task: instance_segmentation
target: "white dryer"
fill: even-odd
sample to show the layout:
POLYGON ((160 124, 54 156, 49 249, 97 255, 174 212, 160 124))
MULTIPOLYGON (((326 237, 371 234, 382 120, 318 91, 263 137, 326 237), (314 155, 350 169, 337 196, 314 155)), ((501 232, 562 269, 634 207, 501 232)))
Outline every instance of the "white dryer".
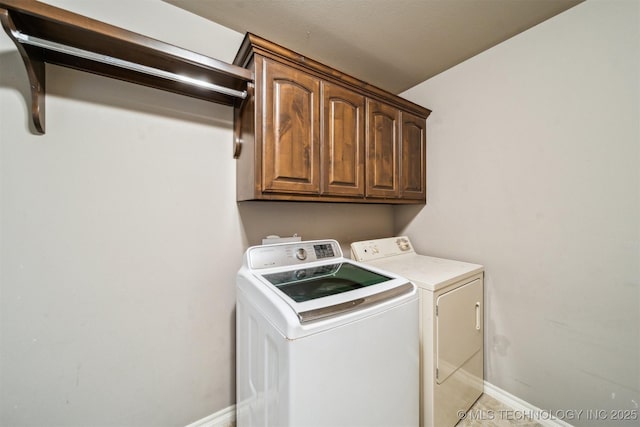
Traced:
POLYGON ((483 266, 474 264, 416 254, 407 236, 391 238, 351 243, 352 257, 356 260, 406 277, 418 287, 420 300, 420 400, 420 427, 453 427, 483 392, 484 378, 483 361, 483 266))

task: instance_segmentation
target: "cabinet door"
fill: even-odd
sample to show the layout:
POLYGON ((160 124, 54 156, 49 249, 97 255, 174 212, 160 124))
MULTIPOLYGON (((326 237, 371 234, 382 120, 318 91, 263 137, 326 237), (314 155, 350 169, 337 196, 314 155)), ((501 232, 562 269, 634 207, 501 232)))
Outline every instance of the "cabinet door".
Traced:
POLYGON ((413 199, 422 200, 426 199, 426 119, 414 115, 406 112, 402 112, 401 137, 401 141, 400 148, 402 161, 401 166, 400 189, 400 197, 404 199, 413 199))
POLYGON ((319 106, 320 80, 301 71, 270 60, 264 60, 264 75, 263 88, 264 92, 263 117, 263 145, 262 167, 263 192, 282 192, 312 194, 318 194, 320 189, 319 180, 319 106))
POLYGON ((334 195, 364 196, 364 159, 365 155, 364 134, 364 117, 365 105, 363 96, 340 86, 323 82, 322 87, 323 130, 322 141, 322 170, 323 194, 334 195))
POLYGON ((399 175, 399 146, 398 141, 400 117, 399 110, 389 105, 367 98, 367 133, 366 137, 367 145, 367 182, 366 193, 368 197, 398 198, 399 193, 398 179, 399 175))

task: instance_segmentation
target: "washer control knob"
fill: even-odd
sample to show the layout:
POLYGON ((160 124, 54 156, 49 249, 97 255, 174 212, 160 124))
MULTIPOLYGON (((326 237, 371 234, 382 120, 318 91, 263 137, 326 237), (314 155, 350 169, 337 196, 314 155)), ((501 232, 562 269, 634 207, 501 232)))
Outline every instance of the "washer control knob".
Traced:
POLYGON ((296 258, 302 261, 306 259, 307 258, 307 254, 305 249, 303 248, 298 248, 296 251, 296 258))

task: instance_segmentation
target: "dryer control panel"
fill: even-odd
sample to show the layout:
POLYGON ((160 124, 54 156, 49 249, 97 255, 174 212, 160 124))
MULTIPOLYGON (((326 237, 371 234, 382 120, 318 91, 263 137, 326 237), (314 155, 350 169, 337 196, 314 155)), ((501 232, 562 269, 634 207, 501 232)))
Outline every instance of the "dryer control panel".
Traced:
POLYGON ((404 236, 397 236, 399 237, 386 238, 367 241, 353 242, 351 245, 351 254, 353 259, 357 261, 364 262, 410 253, 415 253, 412 245, 408 237, 404 236))

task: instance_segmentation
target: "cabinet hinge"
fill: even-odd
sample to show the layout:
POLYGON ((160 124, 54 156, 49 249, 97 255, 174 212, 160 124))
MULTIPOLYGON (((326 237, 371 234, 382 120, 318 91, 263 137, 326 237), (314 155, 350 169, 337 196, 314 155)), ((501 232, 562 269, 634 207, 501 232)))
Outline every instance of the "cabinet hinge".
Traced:
POLYGON ((436 368, 436 379, 439 379, 439 370, 440 369, 436 368))
POLYGON ((436 305, 435 308, 435 316, 438 316, 438 305, 436 305))

